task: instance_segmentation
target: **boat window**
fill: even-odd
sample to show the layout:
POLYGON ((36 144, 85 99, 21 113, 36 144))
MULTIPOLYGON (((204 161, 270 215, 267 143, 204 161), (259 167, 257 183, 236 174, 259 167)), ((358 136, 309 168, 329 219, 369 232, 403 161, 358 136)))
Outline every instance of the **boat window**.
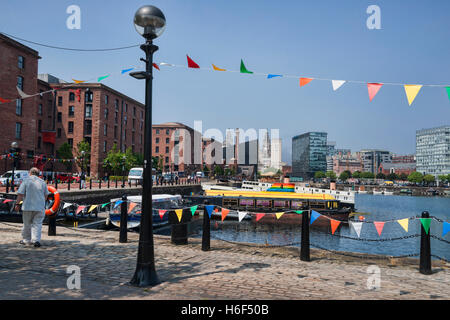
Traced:
POLYGON ((304 204, 300 201, 292 201, 292 208, 297 209, 297 208, 301 208, 303 205, 304 204))
POLYGON ((271 201, 269 200, 256 200, 256 206, 259 207, 270 207, 271 205, 271 201))
POLYGON ((240 206, 252 206, 253 208, 254 204, 254 200, 246 199, 241 199, 240 202, 240 206))
POLYGON ((289 201, 281 200, 274 200, 274 205, 273 203, 274 208, 288 208, 289 206, 289 201))
POLYGON ((224 198, 223 201, 223 206, 226 207, 234 207, 238 206, 238 200, 236 199, 228 199, 224 198))

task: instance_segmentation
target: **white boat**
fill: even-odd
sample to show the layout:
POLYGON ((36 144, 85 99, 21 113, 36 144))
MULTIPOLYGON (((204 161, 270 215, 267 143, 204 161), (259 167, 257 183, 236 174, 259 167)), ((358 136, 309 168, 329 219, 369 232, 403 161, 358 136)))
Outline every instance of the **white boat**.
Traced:
POLYGON ((376 195, 383 195, 383 191, 375 190, 373 190, 373 194, 376 195))
MULTIPOLYGON (((165 209, 165 210, 181 208, 183 203, 181 195, 159 194, 152 195, 153 209, 153 226, 163 225, 168 223, 168 212, 161 218, 157 209, 165 209)), ((141 216, 141 208, 142 198, 141 194, 136 196, 130 196, 127 198, 128 202, 127 211, 128 211, 127 228, 134 228, 139 227, 141 216), (131 202, 137 204, 130 210, 129 210, 131 202)), ((120 197, 115 199, 111 199, 111 208, 109 212, 109 220, 115 227, 120 227, 121 204, 116 206, 116 202, 122 200, 120 197)))

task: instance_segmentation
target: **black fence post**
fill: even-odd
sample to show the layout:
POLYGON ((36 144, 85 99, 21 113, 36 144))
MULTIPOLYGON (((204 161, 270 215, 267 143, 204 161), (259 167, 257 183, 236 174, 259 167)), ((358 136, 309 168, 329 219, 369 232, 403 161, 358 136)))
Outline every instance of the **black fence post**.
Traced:
POLYGON ((56 177, 55 182, 55 189, 58 189, 58 180, 56 177))
POLYGON ((202 243, 202 251, 209 251, 210 249, 210 219, 205 205, 209 205, 209 201, 205 199, 204 203, 203 218, 202 243))
POLYGON ((115 181, 115 188, 117 188, 118 184, 117 180, 118 181, 117 177, 116 176, 115 181))
MULTIPOLYGON (((427 233, 422 224, 421 227, 421 236, 420 259, 420 273, 427 275, 432 275, 431 260, 431 249, 430 232, 430 228, 427 233)), ((429 212, 427 211, 423 211, 422 214, 422 218, 429 218, 429 212)))
POLYGON ((303 261, 311 261, 310 258, 310 240, 309 236, 310 212, 311 212, 309 207, 308 205, 308 210, 304 210, 302 213, 301 241, 300 260, 303 261))
POLYGON ((56 221, 57 213, 54 214, 48 217, 48 236, 56 236, 56 221))
POLYGON ((110 179, 108 174, 107 181, 107 187, 109 190, 110 186, 110 179))
POLYGON ((69 177, 68 182, 68 190, 70 190, 71 181, 71 177, 69 177))
POLYGON ((9 178, 7 178, 6 183, 6 193, 9 193, 9 178))
POLYGON ((92 189, 92 177, 90 177, 89 188, 90 189, 92 189))
POLYGON ((102 179, 101 177, 99 180, 99 189, 101 189, 101 185, 102 179))
POLYGON ((119 242, 122 243, 126 243, 127 241, 127 221, 128 217, 127 208, 127 197, 128 196, 124 195, 122 197, 121 210, 120 227, 120 231, 119 242))
POLYGON ((178 245, 188 245, 188 224, 191 219, 192 215, 189 211, 189 214, 185 214, 183 209, 182 214, 180 221, 178 221, 178 217, 175 211, 173 209, 173 214, 169 213, 169 222, 172 226, 171 231, 171 243, 178 245))

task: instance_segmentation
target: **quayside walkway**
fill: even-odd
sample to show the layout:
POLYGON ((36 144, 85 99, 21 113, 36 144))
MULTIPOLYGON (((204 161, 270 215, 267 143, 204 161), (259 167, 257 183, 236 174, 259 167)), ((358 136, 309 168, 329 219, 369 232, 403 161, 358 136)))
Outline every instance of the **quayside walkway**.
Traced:
POLYGON ((155 235, 155 252, 157 273, 163 283, 151 288, 137 288, 126 284, 133 276, 136 264, 138 233, 128 233, 128 243, 119 243, 119 233, 114 231, 90 230, 58 227, 57 236, 48 237, 44 225, 41 248, 25 247, 18 243, 21 238, 21 225, 0 222, 0 299, 165 299, 176 300, 269 299, 273 300, 284 299, 297 300, 312 299, 450 299, 450 264, 440 261, 433 261, 433 275, 424 275, 419 273, 417 260, 376 258, 354 258, 318 250, 311 249, 311 262, 299 261, 299 248, 232 244, 212 239, 210 251, 201 251, 201 239, 189 239, 189 244, 176 246, 170 242, 170 237, 155 235), (72 275, 67 273, 67 266, 79 266, 81 274, 81 289, 68 289, 67 280, 72 275), (376 265, 380 271, 380 286, 378 290, 368 289, 368 279, 375 274, 367 272, 370 265, 376 265))

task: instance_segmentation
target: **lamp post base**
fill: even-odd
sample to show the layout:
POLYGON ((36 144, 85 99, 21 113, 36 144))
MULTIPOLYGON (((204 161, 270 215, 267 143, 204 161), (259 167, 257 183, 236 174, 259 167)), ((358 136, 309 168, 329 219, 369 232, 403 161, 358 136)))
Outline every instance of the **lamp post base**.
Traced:
POLYGON ((158 277, 156 271, 154 267, 146 266, 137 266, 135 273, 131 281, 130 280, 130 284, 134 286, 141 287, 155 286, 161 283, 161 282, 158 277))

